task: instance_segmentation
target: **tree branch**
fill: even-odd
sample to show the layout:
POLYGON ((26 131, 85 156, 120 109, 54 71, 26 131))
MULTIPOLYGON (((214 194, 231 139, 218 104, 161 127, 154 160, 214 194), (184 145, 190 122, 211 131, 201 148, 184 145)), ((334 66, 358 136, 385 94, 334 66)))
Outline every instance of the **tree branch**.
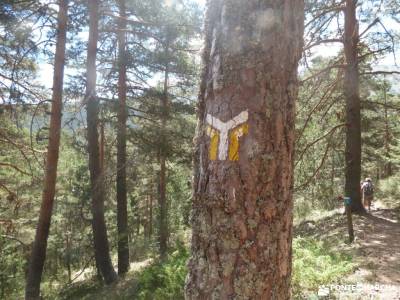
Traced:
POLYGON ((369 72, 365 72, 359 74, 361 75, 391 75, 395 74, 400 75, 400 71, 373 71, 369 72))
POLYGON ((21 173, 25 175, 31 176, 32 175, 24 171, 17 166, 9 163, 0 162, 0 166, 3 166, 12 168, 21 173))
POLYGON ((331 138, 328 143, 323 156, 319 165, 312 175, 312 176, 309 177, 305 183, 298 186, 294 188, 294 191, 298 191, 300 189, 309 185, 310 183, 315 177, 319 172, 323 166, 325 162, 328 155, 329 150, 331 147, 331 138))
POLYGON ((331 38, 333 39, 328 39, 317 41, 311 44, 309 44, 303 48, 303 51, 306 51, 312 48, 313 47, 323 44, 328 43, 343 43, 343 40, 338 38, 331 38))
POLYGON ((380 20, 378 16, 373 22, 369 25, 368 26, 360 35, 359 33, 359 38, 360 38, 371 28, 377 23, 381 21, 380 20))
POLYGON ((307 145, 301 153, 299 157, 299 158, 295 164, 295 168, 302 159, 304 155, 308 150, 310 148, 317 143, 326 137, 332 135, 337 129, 347 125, 347 123, 341 123, 332 128, 326 133, 309 144, 307 145))
POLYGON ((2 238, 4 238, 16 241, 22 245, 23 247, 27 247, 28 245, 20 240, 20 239, 17 238, 9 235, 1 235, 2 238))

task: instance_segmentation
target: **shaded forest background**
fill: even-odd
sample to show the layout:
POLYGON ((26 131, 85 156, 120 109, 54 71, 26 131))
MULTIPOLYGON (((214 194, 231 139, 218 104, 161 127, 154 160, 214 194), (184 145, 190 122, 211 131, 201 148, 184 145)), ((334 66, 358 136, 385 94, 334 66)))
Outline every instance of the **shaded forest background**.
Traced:
MULTIPOLYGON (((99 101, 99 125, 100 164, 104 175, 104 210, 112 261, 116 264, 118 247, 117 208, 117 136, 119 103, 118 74, 122 62, 126 69, 126 184, 129 251, 131 263, 168 256, 169 271, 156 264, 147 274, 163 274, 175 281, 159 295, 160 299, 181 296, 190 231, 192 163, 192 145, 196 127, 196 105, 201 65, 203 7, 195 1, 126 0, 126 27, 123 31, 126 41, 126 52, 122 58, 117 46, 121 19, 118 1, 100 1, 96 94, 99 101)), ((0 8, 0 299, 17 299, 22 298, 29 257, 39 214, 49 131, 52 74, 42 74, 41 66, 54 63, 58 6, 44 1, 19 1, 3 0, 0 8)), ((346 106, 344 94, 345 57, 343 48, 344 20, 342 14, 344 2, 315 0, 306 2, 305 41, 303 57, 299 70, 300 86, 296 118, 295 201, 295 222, 332 211, 340 207, 337 196, 343 193, 345 182, 346 106)), ((71 0, 69 4, 61 138, 57 185, 41 291, 47 300, 68 294, 68 288, 86 279, 98 276, 93 247, 90 179, 87 147, 86 58, 88 34, 87 1, 71 0)), ((398 82, 400 71, 395 65, 398 48, 398 4, 394 1, 371 1, 360 2, 356 10, 359 23, 358 63, 360 82, 362 148, 362 177, 372 177, 376 185, 376 198, 389 207, 397 205, 399 196, 400 130, 399 119, 400 103, 398 82)), ((142 286, 149 286, 141 295, 145 298, 154 286, 142 278, 142 286)), ((294 247, 302 250, 310 241, 295 240, 294 247)), ((324 252, 323 246, 313 244, 314 250, 324 252)), ((295 273, 295 283, 301 282, 295 273)))

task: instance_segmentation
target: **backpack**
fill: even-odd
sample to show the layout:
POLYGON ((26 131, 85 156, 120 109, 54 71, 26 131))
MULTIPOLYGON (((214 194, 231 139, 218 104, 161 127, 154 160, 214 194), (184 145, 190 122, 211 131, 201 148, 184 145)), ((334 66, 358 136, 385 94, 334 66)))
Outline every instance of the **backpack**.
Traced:
POLYGON ((373 186, 371 182, 367 182, 365 186, 364 187, 364 194, 368 196, 372 195, 374 191, 373 186))

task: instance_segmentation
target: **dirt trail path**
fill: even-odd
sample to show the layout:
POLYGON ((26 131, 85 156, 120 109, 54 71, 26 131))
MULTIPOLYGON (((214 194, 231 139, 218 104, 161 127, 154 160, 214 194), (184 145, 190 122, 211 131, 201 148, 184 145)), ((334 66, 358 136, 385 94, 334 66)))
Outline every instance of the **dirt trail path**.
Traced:
POLYGON ((359 250, 362 257, 361 266, 365 266, 369 269, 374 269, 374 272, 368 275, 369 279, 384 283, 400 284, 400 224, 397 220, 397 217, 392 210, 381 209, 372 211, 370 215, 360 217, 358 221, 355 225, 356 234, 358 237, 359 250))
POLYGON ((352 244, 348 244, 346 218, 342 207, 335 210, 328 216, 302 222, 295 227, 295 235, 311 237, 318 240, 322 240, 330 245, 332 249, 341 253, 348 253, 357 267, 353 273, 346 276, 340 280, 341 286, 333 284, 323 296, 318 295, 318 299, 362 300, 366 299, 377 300, 400 300, 400 207, 389 209, 379 202, 375 202, 370 213, 363 215, 353 215, 353 223, 355 239, 352 244), (347 290, 353 286, 358 287, 353 291, 347 290), (346 287, 347 291, 339 290, 346 287))
POLYGON ((354 226, 356 239, 353 246, 357 254, 355 261, 359 266, 355 272, 346 279, 351 282, 355 283, 382 284, 386 286, 374 289, 372 293, 374 297, 370 298, 371 292, 364 291, 359 299, 365 299, 364 296, 368 295, 368 299, 395 299, 400 300, 400 208, 394 209, 387 209, 381 208, 378 203, 369 214, 362 216, 357 216, 354 221, 354 226))

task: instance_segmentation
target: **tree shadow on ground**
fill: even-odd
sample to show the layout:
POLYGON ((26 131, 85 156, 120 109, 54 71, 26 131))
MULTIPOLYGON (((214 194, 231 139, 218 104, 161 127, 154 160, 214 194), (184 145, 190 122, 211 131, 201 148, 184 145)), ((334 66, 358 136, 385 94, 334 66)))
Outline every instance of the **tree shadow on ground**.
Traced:
POLYGON ((316 221, 305 221, 295 227, 294 234, 298 236, 310 237, 322 241, 338 251, 351 254, 358 267, 356 273, 348 279, 358 281, 376 282, 392 284, 400 284, 400 207, 392 209, 374 209, 369 213, 361 215, 353 215, 353 221, 355 240, 353 244, 348 244, 348 239, 346 223, 346 216, 341 213, 337 213, 326 218, 316 221))
POLYGON ((353 261, 357 266, 354 272, 343 278, 342 283, 357 284, 384 284, 391 285, 391 288, 372 291, 364 290, 352 295, 348 299, 369 299, 373 293, 377 299, 400 299, 400 207, 390 209, 383 209, 375 208, 369 213, 358 215, 353 215, 353 223, 355 239, 353 243, 349 244, 347 231, 346 216, 342 213, 337 213, 326 218, 316 221, 307 221, 303 222, 294 228, 294 236, 310 237, 314 239, 323 241, 326 244, 334 251, 351 255, 353 261))
POLYGON ((359 254, 360 270, 365 269, 363 273, 366 274, 365 270, 370 270, 368 276, 370 280, 375 280, 376 282, 392 284, 400 284, 400 224, 398 220, 398 216, 399 209, 379 209, 358 217, 355 221, 355 233, 358 238, 356 242, 359 254))

